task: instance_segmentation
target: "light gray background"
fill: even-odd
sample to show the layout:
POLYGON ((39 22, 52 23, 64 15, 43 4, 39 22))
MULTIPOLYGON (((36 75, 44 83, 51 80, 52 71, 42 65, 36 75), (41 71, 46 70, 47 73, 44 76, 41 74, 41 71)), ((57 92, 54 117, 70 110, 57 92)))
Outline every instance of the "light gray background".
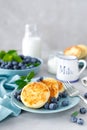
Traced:
POLYGON ((31 24, 37 24, 39 34, 40 34, 42 41, 43 47, 43 51, 44 53, 45 49, 52 50, 62 50, 66 47, 71 45, 83 43, 83 44, 87 44, 87 1, 85 0, 13 0, 0 0, 0 49, 13 49, 21 50, 21 46, 22 40, 24 33, 24 27, 26 23, 31 24))
MULTIPOLYGON (((21 51, 22 37, 23 39, 24 33, 24 27, 26 23, 31 24, 37 24, 39 34, 40 34, 42 41, 43 48, 42 46, 42 48, 43 56, 50 53, 50 51, 62 50, 66 47, 76 44, 78 44, 82 43, 87 45, 87 0, 13 0, 0 0, 0 50, 3 49, 7 50, 10 49, 16 49, 21 51)), ((79 109, 84 104, 80 104, 75 107, 65 112, 58 113, 54 114, 45 114, 47 115, 40 114, 36 114, 25 112, 19 115, 21 116, 9 118, 0 123, 0 130, 16 130, 20 129, 23 130, 25 129, 34 130, 78 130, 76 129, 82 130, 86 130, 87 128, 87 115, 79 115, 84 118, 85 122, 84 126, 81 126, 71 123, 69 119, 71 113, 79 109)), ((40 75, 48 75, 47 70, 46 64, 45 63, 42 69, 41 73, 38 74, 40 75)), ((87 91, 87 89, 82 87, 81 82, 80 85, 76 85, 76 87, 80 88, 82 94, 87 91)), ((86 71, 85 74, 86 76, 86 71)))

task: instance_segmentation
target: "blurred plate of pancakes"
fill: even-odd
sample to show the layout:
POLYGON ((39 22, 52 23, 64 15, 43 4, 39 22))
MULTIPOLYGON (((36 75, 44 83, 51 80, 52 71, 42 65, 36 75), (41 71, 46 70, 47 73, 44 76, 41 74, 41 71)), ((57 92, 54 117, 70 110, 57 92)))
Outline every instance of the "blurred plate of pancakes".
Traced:
MULTIPOLYGON (((52 113, 61 112, 69 109, 75 106, 79 103, 80 100, 79 97, 74 97, 72 98, 68 96, 67 95, 66 100, 69 100, 69 105, 65 107, 59 106, 61 107, 59 107, 55 110, 49 110, 48 108, 48 110, 43 107, 46 102, 48 102, 51 97, 55 97, 57 98, 59 94, 59 93, 64 91, 64 86, 63 86, 64 84, 54 78, 48 77, 44 77, 39 81, 37 81, 41 78, 40 77, 34 78, 33 77, 32 81, 25 86, 24 87, 21 92, 21 101, 23 102, 21 102, 14 97, 14 93, 19 90, 15 90, 13 94, 12 95, 12 102, 18 107, 23 110, 28 111, 26 112, 38 113, 43 114, 52 113)), ((63 100, 65 99, 60 99, 63 100)))

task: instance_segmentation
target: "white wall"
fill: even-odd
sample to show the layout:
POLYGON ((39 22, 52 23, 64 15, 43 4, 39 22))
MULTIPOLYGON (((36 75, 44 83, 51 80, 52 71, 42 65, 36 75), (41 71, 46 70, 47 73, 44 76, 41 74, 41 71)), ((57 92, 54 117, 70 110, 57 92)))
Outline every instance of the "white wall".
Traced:
POLYGON ((21 43, 24 32, 24 27, 26 23, 31 24, 37 24, 38 30, 40 33, 42 39, 43 47, 43 51, 45 51, 45 47, 50 50, 62 50, 66 47, 72 45, 82 43, 87 44, 87 0, 13 0, 15 1, 9 0, 0 0, 0 49, 14 49, 21 50, 21 43))

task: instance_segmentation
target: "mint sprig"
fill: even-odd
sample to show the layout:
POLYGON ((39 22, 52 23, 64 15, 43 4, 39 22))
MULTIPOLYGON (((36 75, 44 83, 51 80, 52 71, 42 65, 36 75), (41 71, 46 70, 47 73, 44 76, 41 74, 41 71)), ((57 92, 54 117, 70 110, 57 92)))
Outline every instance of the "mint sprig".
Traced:
POLYGON ((76 117, 79 113, 80 112, 76 111, 72 113, 71 116, 75 116, 76 117))
POLYGON ((8 62, 9 61, 13 61, 11 60, 18 62, 22 62, 22 60, 20 56, 18 55, 16 50, 11 50, 7 51, 7 52, 2 50, 1 52, 0 50, 0 59, 2 59, 4 61, 8 62))
POLYGON ((18 85, 18 88, 17 89, 19 90, 23 88, 24 86, 28 84, 35 75, 34 71, 32 71, 26 76, 20 76, 20 79, 19 79, 15 81, 16 85, 18 85))

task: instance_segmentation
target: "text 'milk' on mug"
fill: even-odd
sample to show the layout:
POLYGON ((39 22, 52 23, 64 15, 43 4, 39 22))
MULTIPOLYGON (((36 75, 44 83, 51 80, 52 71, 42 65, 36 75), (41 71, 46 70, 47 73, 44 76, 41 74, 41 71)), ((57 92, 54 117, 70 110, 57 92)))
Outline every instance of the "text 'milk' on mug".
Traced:
POLYGON ((60 55, 61 54, 57 55, 57 66, 58 64, 57 69, 57 75, 56 76, 58 80, 65 81, 75 82, 79 80, 80 76, 85 69, 86 67, 86 61, 84 60, 79 60, 74 56, 70 56, 60 55), (79 67, 78 67, 80 62, 81 62, 85 65, 79 70, 79 67))

